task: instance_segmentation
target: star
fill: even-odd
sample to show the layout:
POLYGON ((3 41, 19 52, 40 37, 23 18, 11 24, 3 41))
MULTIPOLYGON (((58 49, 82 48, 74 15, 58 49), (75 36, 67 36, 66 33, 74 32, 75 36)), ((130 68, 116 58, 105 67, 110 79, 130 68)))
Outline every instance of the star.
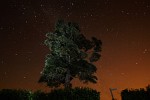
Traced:
POLYGON ((125 75, 125 73, 121 73, 121 75, 125 75))
POLYGON ((39 6, 43 7, 45 5, 42 4, 39 6))
POLYGON ((146 49, 144 49, 143 54, 148 53, 148 50, 146 49))
POLYGON ((30 63, 31 59, 31 58, 29 58, 28 60, 30 63))
POLYGON ((0 27, 0 30, 3 30, 3 27, 0 27))
POLYGON ((2 59, 1 64, 4 64, 4 61, 2 59))
POLYGON ((71 3, 72 7, 74 4, 75 3, 71 3))
POLYGON ((25 22, 26 23, 28 23, 27 19, 25 22))

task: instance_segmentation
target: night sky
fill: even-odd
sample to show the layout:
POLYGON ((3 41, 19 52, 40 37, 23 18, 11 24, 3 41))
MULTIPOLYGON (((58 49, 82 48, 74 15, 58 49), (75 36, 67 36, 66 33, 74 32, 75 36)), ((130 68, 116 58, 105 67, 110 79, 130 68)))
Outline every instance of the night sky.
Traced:
MULTIPOLYGON (((120 100, 120 90, 127 88, 143 88, 149 84, 150 84, 150 0, 1 0, 0 3, 0 89, 5 88, 18 89, 37 90, 41 89, 44 91, 50 90, 43 84, 39 84, 38 81, 40 77, 40 73, 44 66, 44 61, 45 57, 48 52, 48 48, 44 45, 45 35, 48 32, 54 32, 54 25, 57 20, 61 18, 67 21, 75 22, 79 24, 82 33, 89 38, 92 36, 94 36, 102 40, 103 44, 102 49, 102 56, 100 60, 95 63, 98 69, 97 74, 98 79, 99 79, 97 84, 92 84, 84 85, 92 88, 97 90, 101 92, 101 96, 102 100, 109 100, 110 98, 109 87, 116 88, 118 89, 114 92, 114 96, 119 100, 120 100)), ((84 86, 78 80, 72 82, 74 86, 84 86)))

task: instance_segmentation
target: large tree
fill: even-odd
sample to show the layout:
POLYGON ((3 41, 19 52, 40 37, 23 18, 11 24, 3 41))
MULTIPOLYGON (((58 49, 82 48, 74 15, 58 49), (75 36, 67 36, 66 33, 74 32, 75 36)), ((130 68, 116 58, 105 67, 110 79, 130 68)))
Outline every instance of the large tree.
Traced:
POLYGON ((97 61, 100 57, 101 56, 100 54, 102 42, 94 37, 91 38, 91 40, 88 40, 84 35, 80 33, 80 30, 78 24, 70 22, 65 22, 62 20, 58 20, 56 24, 55 25, 55 29, 53 33, 50 33, 52 32, 46 34, 47 39, 45 41, 45 45, 48 46, 49 50, 50 50, 46 57, 45 62, 45 68, 44 66, 42 73, 41 71, 41 76, 39 80, 39 82, 43 82, 47 83, 48 86, 53 87, 57 87, 61 85, 62 83, 65 87, 66 88, 70 88, 71 86, 71 80, 75 78, 78 78, 85 83, 89 82, 96 83, 97 81, 97 77, 93 74, 95 73, 97 69, 93 62, 97 61))

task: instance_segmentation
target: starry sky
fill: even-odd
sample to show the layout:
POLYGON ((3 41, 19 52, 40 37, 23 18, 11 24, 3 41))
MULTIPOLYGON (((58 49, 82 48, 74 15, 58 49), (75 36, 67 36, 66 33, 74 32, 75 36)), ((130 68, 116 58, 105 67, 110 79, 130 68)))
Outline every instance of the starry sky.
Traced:
POLYGON ((37 83, 41 72, 44 66, 44 62, 45 56, 48 52, 48 48, 44 45, 45 35, 48 32, 53 32, 55 22, 60 18, 66 21, 70 21, 78 23, 80 25, 81 31, 88 38, 94 36, 102 40, 103 44, 102 49, 102 56, 100 60, 95 63, 98 69, 96 74, 99 79, 97 84, 92 84, 84 85, 77 80, 72 81, 73 86, 87 86, 102 92, 101 93, 101 100, 109 100, 111 97, 109 92, 109 88, 118 88, 114 93, 114 97, 120 100, 120 90, 127 88, 143 88, 149 84, 150 84, 150 21, 150 0, 1 0, 0 3, 0 66, 0 89, 4 88, 19 89, 37 90, 42 89, 44 92, 50 89, 43 84, 37 83))

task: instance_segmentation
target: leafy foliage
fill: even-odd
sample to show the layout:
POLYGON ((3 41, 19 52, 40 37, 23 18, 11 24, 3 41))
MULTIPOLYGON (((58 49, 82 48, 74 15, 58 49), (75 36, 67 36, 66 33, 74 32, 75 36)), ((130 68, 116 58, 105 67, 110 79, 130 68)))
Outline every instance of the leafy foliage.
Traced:
POLYGON ((95 73, 97 69, 95 65, 92 63, 98 61, 101 55, 100 54, 102 42, 99 40, 94 37, 93 36, 91 40, 86 39, 86 37, 82 34, 80 32, 79 26, 75 23, 70 22, 66 23, 62 20, 60 20, 56 23, 55 27, 55 31, 52 33, 47 33, 46 35, 47 39, 45 41, 45 45, 49 47, 50 52, 51 53, 47 54, 45 62, 45 67, 44 67, 40 77, 39 82, 43 82, 47 83, 48 86, 53 87, 57 87, 64 83, 65 87, 71 87, 71 83, 70 83, 73 78, 78 78, 82 81, 86 83, 89 82, 96 83, 97 77, 93 74, 95 73))
POLYGON ((100 100, 100 93, 95 90, 88 88, 75 88, 73 89, 68 89, 70 90, 66 89, 60 89, 51 91, 50 95, 49 93, 50 98, 52 98, 52 100, 100 100))
POLYGON ((45 93, 41 91, 37 91, 33 93, 25 90, 16 90, 6 89, 0 90, 0 100, 100 100, 100 93, 95 90, 88 88, 76 88, 72 89, 64 89, 52 90, 51 92, 47 93, 45 93))
POLYGON ((149 84, 146 88, 146 90, 142 88, 138 89, 134 89, 130 90, 126 89, 121 92, 121 94, 122 100, 150 100, 150 90, 149 92, 150 88, 149 84))
POLYGON ((7 89, 3 89, 1 90, 0 91, 0 100, 29 100, 30 94, 28 91, 24 90, 17 90, 7 89))
POLYGON ((30 100, 48 100, 48 93, 45 93, 39 90, 37 91, 32 94, 32 99, 30 100))

